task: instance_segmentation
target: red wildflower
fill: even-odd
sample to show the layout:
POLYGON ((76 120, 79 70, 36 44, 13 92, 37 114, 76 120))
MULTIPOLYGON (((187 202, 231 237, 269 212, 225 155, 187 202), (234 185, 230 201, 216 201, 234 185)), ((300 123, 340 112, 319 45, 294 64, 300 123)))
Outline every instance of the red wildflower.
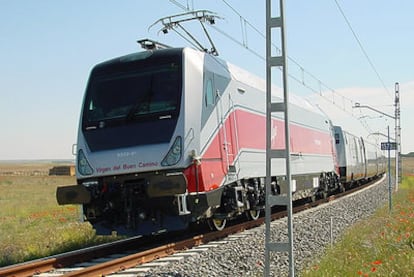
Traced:
POLYGON ((382 264, 382 261, 380 260, 375 260, 375 261, 371 263, 374 265, 378 265, 382 264))
POLYGON ((372 267, 371 270, 371 272, 375 272, 377 270, 376 267, 372 267))
POLYGON ((363 273, 360 269, 357 273, 358 275, 362 275, 363 273))

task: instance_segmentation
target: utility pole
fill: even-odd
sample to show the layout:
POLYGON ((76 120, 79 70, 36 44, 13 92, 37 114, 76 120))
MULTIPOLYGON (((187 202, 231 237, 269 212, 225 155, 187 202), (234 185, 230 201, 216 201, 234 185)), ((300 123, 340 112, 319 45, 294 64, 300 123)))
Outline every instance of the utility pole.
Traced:
POLYGON ((294 267, 293 236, 292 194, 290 159, 289 103, 289 97, 287 80, 288 80, 286 43, 286 34, 284 14, 284 0, 279 0, 279 11, 280 15, 277 17, 272 17, 272 0, 266 0, 266 182, 266 195, 265 218, 266 226, 265 249, 265 261, 264 276, 270 276, 270 251, 281 252, 287 252, 289 256, 289 276, 294 277, 294 267), (271 207, 276 205, 287 206, 287 222, 288 242, 271 242, 271 232, 270 228, 271 218, 271 207), (279 113, 284 119, 285 149, 272 149, 272 113, 279 113), (283 185, 287 185, 286 195, 273 195, 271 188, 273 182, 277 182, 274 175, 272 177, 272 161, 277 159, 285 161, 285 176, 280 176, 285 181, 283 185), (282 101, 276 102, 272 102, 272 67, 280 67, 282 70, 283 86, 283 97, 282 101), (281 55, 277 56, 272 56, 272 29, 279 29, 280 33, 281 49, 281 55))
POLYGON ((395 111, 394 116, 390 115, 379 110, 371 107, 367 105, 362 105, 356 102, 353 108, 366 108, 386 116, 395 120, 395 139, 396 143, 395 160, 395 191, 399 191, 398 190, 399 183, 401 179, 401 161, 400 157, 401 151, 401 138, 400 115, 400 111, 399 88, 399 84, 398 81, 395 85, 395 103, 394 101, 395 111))
POLYGON ((388 141, 388 148, 387 146, 388 156, 388 184, 389 202, 389 212, 391 212, 392 208, 392 189, 391 176, 390 171, 391 173, 390 162, 390 153, 391 147, 389 147, 390 145, 390 133, 389 126, 387 126, 388 138, 387 143, 388 141))
POLYGON ((401 137, 400 116, 400 107, 399 84, 397 81, 395 84, 395 134, 396 142, 395 163, 396 177, 395 183, 396 185, 395 190, 398 191, 398 187, 400 182, 401 182, 402 171, 401 162, 401 137))

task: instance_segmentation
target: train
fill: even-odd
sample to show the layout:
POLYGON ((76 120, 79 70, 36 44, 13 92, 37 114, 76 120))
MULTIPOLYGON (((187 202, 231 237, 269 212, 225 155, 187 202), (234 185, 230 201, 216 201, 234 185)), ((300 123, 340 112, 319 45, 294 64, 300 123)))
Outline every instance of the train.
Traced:
POLYGON ((369 141, 365 140, 361 137, 356 136, 344 130, 339 126, 334 126, 334 132, 336 149, 338 166, 339 170, 340 182, 348 187, 351 187, 359 184, 363 182, 369 181, 378 177, 385 173, 386 169, 386 162, 385 157, 378 146, 369 141))
MULTIPOLYGON (((152 47, 146 50, 112 59, 98 64, 91 70, 84 96, 78 130, 76 161, 76 185, 58 187, 56 197, 59 205, 74 204, 81 205, 84 219, 92 224, 98 234, 147 235, 183 230, 194 224, 207 222, 213 229, 222 230, 228 221, 242 215, 254 220, 258 218, 265 205, 266 147, 266 114, 265 81, 247 71, 208 53, 190 48, 152 47)), ((381 152, 376 146, 335 126, 326 114, 300 97, 291 94, 289 105, 290 111, 290 151, 293 199, 307 198, 314 200, 383 174, 385 169, 381 152)), ((286 194, 287 190, 284 159, 272 159, 271 194, 286 194)), ((284 118, 272 114, 271 143, 272 149, 285 149, 284 118)), ((282 101, 282 91, 276 87, 272 87, 272 102, 282 101)))

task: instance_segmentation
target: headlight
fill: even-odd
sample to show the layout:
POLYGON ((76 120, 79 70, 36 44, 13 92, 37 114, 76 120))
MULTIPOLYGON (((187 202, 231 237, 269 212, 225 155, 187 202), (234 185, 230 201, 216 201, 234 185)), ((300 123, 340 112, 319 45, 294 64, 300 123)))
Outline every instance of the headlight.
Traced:
POLYGON ((82 149, 78 151, 78 169, 80 174, 83 175, 92 175, 93 171, 93 170, 86 158, 86 157, 82 149))
POLYGON ((164 166, 169 166, 174 165, 178 163, 181 157, 182 147, 181 137, 179 135, 175 140, 164 159, 162 160, 161 165, 164 166))

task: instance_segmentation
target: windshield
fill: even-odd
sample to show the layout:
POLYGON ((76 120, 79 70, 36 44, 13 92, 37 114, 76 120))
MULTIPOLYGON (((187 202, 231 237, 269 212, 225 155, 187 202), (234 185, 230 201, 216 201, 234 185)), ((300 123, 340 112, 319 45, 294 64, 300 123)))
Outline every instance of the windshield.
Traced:
POLYGON ((150 55, 136 55, 123 57, 102 63, 93 69, 87 86, 82 115, 82 132, 91 151, 97 151, 151 144, 166 143, 170 141, 176 126, 180 109, 182 85, 182 56, 181 49, 157 51, 150 55))
POLYGON ((147 118, 151 115, 153 116, 170 117, 177 112, 179 105, 180 76, 177 63, 168 63, 126 73, 124 72, 107 76, 101 76, 93 80, 90 84, 84 110, 84 119, 86 124, 93 124, 85 128, 91 127, 98 122, 117 119, 124 119, 126 120, 147 118))

